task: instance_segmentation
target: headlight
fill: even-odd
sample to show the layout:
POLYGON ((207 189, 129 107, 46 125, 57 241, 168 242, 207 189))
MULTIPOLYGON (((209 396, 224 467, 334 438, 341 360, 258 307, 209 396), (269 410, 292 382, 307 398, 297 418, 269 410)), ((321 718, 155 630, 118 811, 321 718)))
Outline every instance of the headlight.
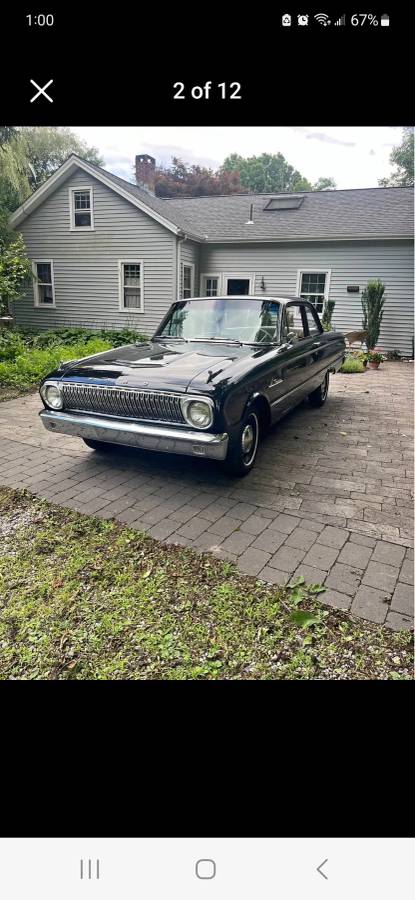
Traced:
POLYGON ((202 400, 188 400, 186 399, 181 402, 182 411, 186 422, 196 428, 205 429, 211 425, 213 420, 213 412, 211 404, 209 402, 202 400))
POLYGON ((61 409, 63 406, 63 400, 61 391, 60 386, 54 383, 45 383, 42 387, 40 392, 43 399, 48 406, 53 409, 61 409))

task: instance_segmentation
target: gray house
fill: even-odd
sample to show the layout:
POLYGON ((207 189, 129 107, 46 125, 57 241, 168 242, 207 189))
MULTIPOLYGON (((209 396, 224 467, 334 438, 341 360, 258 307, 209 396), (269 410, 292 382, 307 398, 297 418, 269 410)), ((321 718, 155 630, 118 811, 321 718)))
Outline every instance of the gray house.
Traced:
POLYGON ((361 327, 361 293, 369 279, 381 278, 386 285, 386 303, 379 344, 383 350, 398 348, 404 355, 412 354, 413 322, 413 192, 411 188, 382 188, 287 194, 246 194, 185 199, 159 199, 153 194, 155 159, 145 155, 136 157, 136 184, 132 184, 74 155, 11 216, 11 225, 23 233, 35 276, 32 286, 12 310, 18 326, 42 328, 70 325, 116 328, 129 326, 150 335, 174 300, 194 296, 249 293, 266 296, 291 293, 309 298, 321 313, 328 298, 335 299, 334 328, 347 331, 361 327))

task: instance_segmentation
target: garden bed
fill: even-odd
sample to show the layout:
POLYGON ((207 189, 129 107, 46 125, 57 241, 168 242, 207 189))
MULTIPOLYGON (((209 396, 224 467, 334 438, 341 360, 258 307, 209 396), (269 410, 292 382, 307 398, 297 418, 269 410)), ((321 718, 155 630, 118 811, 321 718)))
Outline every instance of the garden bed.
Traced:
POLYGON ((37 387, 40 381, 63 361, 85 357, 115 347, 147 339, 138 332, 127 329, 117 331, 97 330, 77 328, 61 328, 54 330, 38 332, 10 330, 0 330, 0 400, 11 399, 37 387))
POLYGON ((413 667, 412 636, 407 632, 397 632, 324 606, 319 602, 320 587, 274 588, 252 577, 242 576, 232 564, 192 550, 164 544, 118 523, 87 516, 36 499, 27 493, 0 488, 0 679, 91 680, 247 680, 315 679, 319 680, 412 679, 413 667))

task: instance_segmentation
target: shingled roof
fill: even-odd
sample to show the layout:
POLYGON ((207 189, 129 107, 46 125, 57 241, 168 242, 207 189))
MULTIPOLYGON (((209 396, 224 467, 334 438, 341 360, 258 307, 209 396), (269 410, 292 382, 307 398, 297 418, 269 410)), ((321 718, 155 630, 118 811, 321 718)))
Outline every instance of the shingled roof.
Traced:
POLYGON ((380 237, 411 237, 413 233, 413 188, 367 188, 303 193, 303 201, 298 208, 264 209, 270 201, 279 194, 250 194, 164 200, 165 215, 171 220, 178 215, 185 219, 194 233, 201 232, 207 241, 262 241, 340 239, 380 237), (253 206, 252 217, 253 224, 246 224, 251 217, 251 205, 253 206))
POLYGON ((15 227, 41 203, 77 167, 95 176, 137 206, 151 215, 176 234, 180 232, 199 242, 269 242, 389 238, 411 238, 413 234, 413 188, 376 188, 294 193, 240 194, 182 199, 161 199, 146 190, 72 154, 60 168, 11 215, 10 222, 15 227))

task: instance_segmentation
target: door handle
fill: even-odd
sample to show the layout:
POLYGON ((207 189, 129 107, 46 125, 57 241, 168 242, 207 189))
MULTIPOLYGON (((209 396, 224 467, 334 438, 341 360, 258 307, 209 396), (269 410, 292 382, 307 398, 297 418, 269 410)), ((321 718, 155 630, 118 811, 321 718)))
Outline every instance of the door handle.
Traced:
POLYGON ((315 341, 317 342, 313 342, 313 346, 316 347, 322 346, 321 345, 321 341, 315 341))

